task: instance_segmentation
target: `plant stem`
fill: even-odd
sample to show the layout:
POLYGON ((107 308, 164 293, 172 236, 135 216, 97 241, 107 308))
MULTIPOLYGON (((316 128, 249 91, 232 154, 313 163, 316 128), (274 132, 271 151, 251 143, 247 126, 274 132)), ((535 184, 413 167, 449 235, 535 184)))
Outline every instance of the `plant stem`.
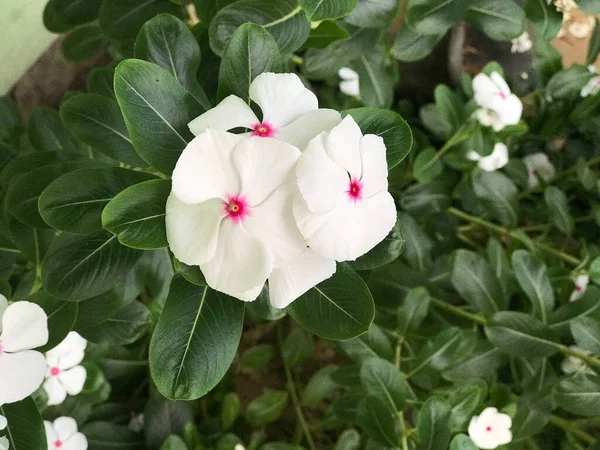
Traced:
POLYGON ((287 382, 287 388, 291 397, 293 406, 300 424, 302 428, 310 450, 316 450, 316 448, 311 433, 301 408, 299 399, 296 390, 296 388, 292 373, 287 362, 283 356, 282 347, 283 340, 282 335, 281 328, 278 324, 277 329, 277 337, 287 382))
POLYGON ((575 436, 586 442, 588 444, 592 444, 596 442, 596 439, 592 436, 584 431, 574 426, 566 420, 554 415, 550 415, 550 423, 575 436))
POLYGON ((486 318, 480 315, 468 312, 451 304, 447 303, 435 298, 431 298, 431 302, 436 306, 448 312, 450 312, 456 315, 464 318, 481 325, 486 325, 486 318))
POLYGON ((560 344, 556 344, 557 348, 564 354, 568 356, 573 356, 585 362, 586 364, 597 367, 600 367, 600 358, 582 353, 578 351, 572 349, 564 345, 560 344))
MULTIPOLYGON (((398 327, 397 332, 397 337, 395 345, 395 352, 394 363, 398 370, 401 370, 400 366, 401 360, 401 352, 404 341, 404 337, 401 333, 401 331, 398 327)), ((402 450, 409 450, 407 434, 406 433, 406 424, 404 418, 403 411, 398 411, 397 413, 401 430, 401 440, 402 450)))

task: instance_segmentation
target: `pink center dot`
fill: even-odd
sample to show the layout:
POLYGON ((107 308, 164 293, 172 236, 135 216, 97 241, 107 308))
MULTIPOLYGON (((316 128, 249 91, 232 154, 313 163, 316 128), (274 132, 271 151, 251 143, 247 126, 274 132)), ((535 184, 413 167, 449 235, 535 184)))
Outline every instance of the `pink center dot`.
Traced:
POLYGON ((61 371, 60 368, 56 367, 52 367, 50 370, 50 372, 51 376, 55 376, 59 375, 61 371))
POLYGON ((258 123, 252 125, 253 133, 252 131, 252 136, 265 137, 269 138, 274 136, 275 132, 274 128, 269 122, 265 121, 266 122, 258 123))
POLYGON ((577 286, 576 284, 575 289, 575 291, 579 293, 583 291, 581 290, 583 290, 581 286, 577 286))
POLYGON ((532 173, 530 174, 536 176, 538 175, 538 171, 537 170, 533 170, 529 173, 532 173))
POLYGON ((492 431, 492 427, 490 426, 488 426, 484 429, 488 432, 492 431))
POLYGON ((63 442, 60 440, 56 440, 54 443, 55 448, 61 448, 63 446, 63 442))
POLYGON ((498 94, 502 100, 506 100, 508 98, 507 94, 503 92, 499 92, 499 94, 498 94))
POLYGON ((0 342, 0 356, 4 353, 3 344, 1 339, 0 342))
POLYGON ((224 202, 224 211, 227 218, 235 223, 239 223, 243 221, 250 213, 250 209, 247 200, 242 196, 236 195, 238 196, 228 196, 227 201, 224 202))
POLYGON ((351 200, 355 201, 355 202, 362 199, 362 195, 363 183, 357 180, 354 180, 354 179, 350 181, 349 186, 347 193, 351 200))

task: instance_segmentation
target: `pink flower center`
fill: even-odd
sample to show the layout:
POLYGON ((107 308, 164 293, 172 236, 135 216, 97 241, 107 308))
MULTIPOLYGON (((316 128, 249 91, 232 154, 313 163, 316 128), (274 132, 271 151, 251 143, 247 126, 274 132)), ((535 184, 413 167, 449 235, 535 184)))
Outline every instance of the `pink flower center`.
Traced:
POLYGON ((227 218, 235 223, 241 223, 250 213, 250 208, 246 199, 243 196, 235 195, 233 196, 228 196, 227 201, 223 202, 224 206, 224 210, 227 218))
POLYGON ((4 352, 3 343, 1 339, 0 340, 0 356, 2 356, 4 352))
POLYGON ((355 202, 362 199, 362 195, 363 183, 360 181, 352 179, 351 181, 350 179, 349 187, 347 193, 350 199, 354 201, 355 202))
POLYGON ((61 448, 63 446, 63 442, 60 440, 56 440, 54 443, 54 447, 57 448, 61 448))
POLYGON ((252 131, 252 136, 265 137, 269 138, 274 136, 275 130, 273 126, 269 122, 265 121, 263 122, 252 125, 253 133, 252 131))
POLYGON ((531 169, 530 174, 536 176, 538 175, 538 171, 536 170, 532 170, 531 169))
POLYGON ((506 100, 508 98, 507 94, 501 91, 500 91, 498 95, 499 95, 502 100, 506 100))
POLYGON ((490 432, 492 431, 492 427, 490 426, 488 426, 485 428, 486 432, 490 432))
POLYGON ((600 77, 597 77, 595 80, 595 84, 598 86, 600 86, 600 77))
POLYGON ((52 376, 57 376, 59 375, 61 371, 59 367, 52 367, 50 370, 51 377, 52 376))
POLYGON ((580 286, 576 285, 575 287, 575 291, 579 293, 581 293, 583 290, 584 289, 580 286))

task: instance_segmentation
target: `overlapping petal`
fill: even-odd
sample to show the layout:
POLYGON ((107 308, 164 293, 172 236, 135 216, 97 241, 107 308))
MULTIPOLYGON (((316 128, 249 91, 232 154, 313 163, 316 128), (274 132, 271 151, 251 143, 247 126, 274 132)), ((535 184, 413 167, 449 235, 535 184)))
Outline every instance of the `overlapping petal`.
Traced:
POLYGON ((205 130, 210 129, 222 131, 227 131, 238 127, 249 128, 260 121, 248 104, 242 99, 234 95, 230 95, 221 101, 218 105, 204 113, 190 122, 188 126, 191 132, 197 136, 204 132, 205 130))
POLYGON ((11 403, 23 400, 37 390, 42 384, 46 370, 46 361, 43 355, 36 351, 23 351, 16 353, 5 353, 0 356, 0 404, 11 403))
POLYGON ((48 337, 47 316, 41 307, 36 304, 25 301, 20 301, 12 304, 6 309, 2 317, 2 332, 1 336, 3 349, 4 352, 12 353, 37 348, 47 343, 48 337))

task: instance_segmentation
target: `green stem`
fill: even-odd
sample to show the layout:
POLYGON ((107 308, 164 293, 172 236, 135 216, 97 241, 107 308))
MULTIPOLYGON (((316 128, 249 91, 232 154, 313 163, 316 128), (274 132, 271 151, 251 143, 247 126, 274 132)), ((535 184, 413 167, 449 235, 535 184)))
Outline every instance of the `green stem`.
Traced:
POLYGON ((486 318, 480 315, 468 312, 451 304, 447 303, 435 298, 431 298, 432 303, 439 308, 456 315, 464 318, 481 325, 486 325, 486 318))
POLYGON ((287 382, 287 387, 291 397, 293 406, 300 424, 302 428, 310 450, 316 450, 316 448, 309 428, 303 413, 297 393, 295 383, 289 366, 283 355, 282 349, 283 343, 281 328, 278 324, 277 329, 277 337, 280 350, 282 354, 282 359, 287 382))
POLYGON ((587 364, 591 366, 600 367, 600 359, 594 356, 588 355, 572 349, 564 345, 560 344, 555 344, 557 349, 558 349, 565 355, 569 356, 573 356, 583 361, 587 364))
POLYGON ((571 434, 577 437, 588 444, 592 444, 596 442, 596 439, 592 436, 584 431, 574 426, 566 420, 554 415, 550 415, 550 423, 560 428, 566 432, 571 434))

